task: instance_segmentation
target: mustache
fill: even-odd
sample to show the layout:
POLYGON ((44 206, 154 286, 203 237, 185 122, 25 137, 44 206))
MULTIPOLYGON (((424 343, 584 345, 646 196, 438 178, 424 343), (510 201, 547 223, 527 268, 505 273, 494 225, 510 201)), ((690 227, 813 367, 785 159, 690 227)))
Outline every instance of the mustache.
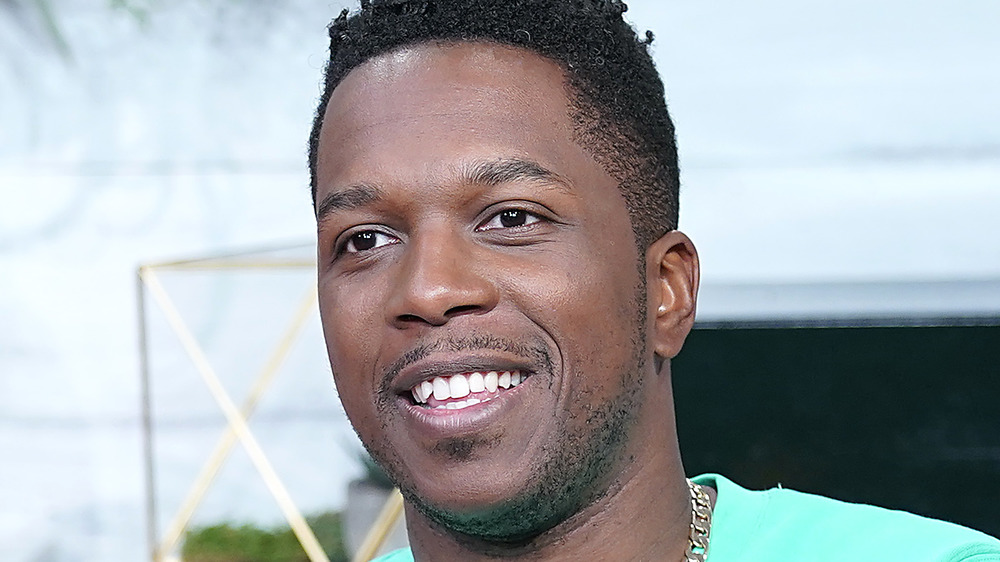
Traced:
POLYGON ((521 343, 511 339, 488 334, 473 334, 465 337, 449 337, 421 344, 407 351, 403 355, 384 370, 380 383, 380 394, 385 395, 389 392, 392 382, 402 370, 434 353, 446 351, 452 352, 492 350, 504 352, 524 358, 539 366, 540 371, 551 372, 553 368, 552 359, 548 349, 541 342, 530 344, 521 343))

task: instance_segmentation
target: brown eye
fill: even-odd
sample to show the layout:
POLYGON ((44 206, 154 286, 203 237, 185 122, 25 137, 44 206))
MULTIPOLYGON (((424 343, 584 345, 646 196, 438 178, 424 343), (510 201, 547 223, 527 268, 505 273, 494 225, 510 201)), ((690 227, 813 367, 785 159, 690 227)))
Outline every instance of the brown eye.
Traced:
POLYGON ((398 243, 397 239, 387 234, 377 231, 366 231, 358 232, 350 236, 345 245, 343 251, 347 253, 358 253, 371 250, 383 246, 398 243))
POLYGON ((521 227, 536 223, 541 220, 538 216, 533 213, 520 209, 507 209, 496 214, 488 221, 478 228, 481 230, 490 230, 521 227))
POLYGON ((499 216, 501 225, 506 228, 508 228, 525 225, 527 221, 527 212, 520 210, 509 210, 502 212, 499 216))

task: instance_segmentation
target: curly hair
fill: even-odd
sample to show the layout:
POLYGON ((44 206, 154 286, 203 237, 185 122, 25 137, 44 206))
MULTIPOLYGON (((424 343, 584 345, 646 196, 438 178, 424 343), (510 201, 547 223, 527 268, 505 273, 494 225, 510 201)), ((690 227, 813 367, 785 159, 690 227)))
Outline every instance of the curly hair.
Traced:
POLYGON ((325 68, 324 88, 318 104, 309 141, 309 163, 313 201, 315 206, 317 149, 325 112, 332 92, 350 71, 372 58, 408 46, 430 42, 487 42, 522 48, 538 54, 558 64, 564 72, 576 139, 619 183, 640 250, 677 226, 679 175, 674 128, 666 107, 663 86, 648 50, 654 36, 648 30, 642 40, 622 16, 628 6, 618 0, 361 0, 361 10, 351 15, 346 9, 329 25, 330 57, 325 68))

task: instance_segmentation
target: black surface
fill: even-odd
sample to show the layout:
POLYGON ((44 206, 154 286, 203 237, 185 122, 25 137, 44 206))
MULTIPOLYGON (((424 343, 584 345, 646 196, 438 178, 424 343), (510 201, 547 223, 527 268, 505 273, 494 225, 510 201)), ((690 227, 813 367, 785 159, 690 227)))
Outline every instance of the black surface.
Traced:
POLYGON ((912 327, 695 329, 672 366, 681 446, 687 473, 720 472, 745 487, 759 489, 782 486, 854 502, 869 503, 951 521, 1000 537, 1000 326, 912 327))

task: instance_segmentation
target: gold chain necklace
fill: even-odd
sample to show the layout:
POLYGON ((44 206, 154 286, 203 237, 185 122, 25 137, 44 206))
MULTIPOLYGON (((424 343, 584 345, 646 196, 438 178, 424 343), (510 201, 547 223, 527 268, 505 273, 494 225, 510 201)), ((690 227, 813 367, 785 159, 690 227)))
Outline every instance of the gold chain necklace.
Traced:
POLYGON ((692 518, 688 540, 689 544, 685 554, 684 562, 705 562, 708 553, 709 543, 709 534, 711 526, 712 510, 709 496, 704 490, 702 486, 687 478, 687 483, 690 491, 692 510, 692 518))

